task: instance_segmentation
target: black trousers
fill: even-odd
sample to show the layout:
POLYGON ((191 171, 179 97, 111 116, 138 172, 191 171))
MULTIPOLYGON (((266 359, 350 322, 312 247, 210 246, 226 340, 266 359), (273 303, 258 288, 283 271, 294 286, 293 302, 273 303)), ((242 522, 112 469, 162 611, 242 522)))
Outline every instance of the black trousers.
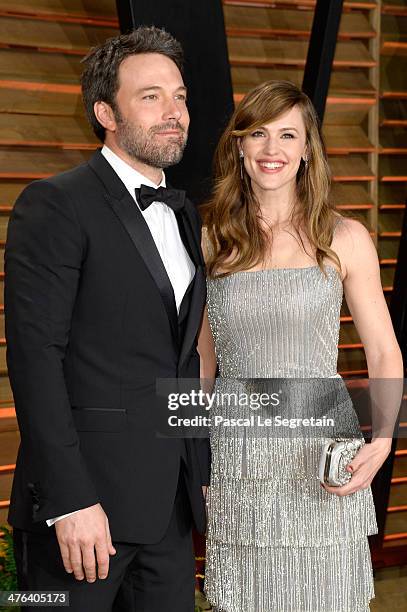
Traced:
MULTIPOLYGON (((60 590, 69 591, 70 597, 69 610, 73 612, 89 612, 93 610, 100 612, 161 612, 166 609, 175 612, 194 612, 195 565, 192 538, 192 517, 183 474, 183 467, 181 467, 177 493, 171 518, 166 534, 161 541, 155 544, 130 544, 115 542, 116 555, 110 557, 109 576, 104 580, 97 579, 94 583, 78 581, 64 570, 54 527, 45 535, 14 529, 14 551, 17 568, 19 590, 60 590)), ((63 610, 59 607, 23 607, 24 610, 38 611, 63 610)))

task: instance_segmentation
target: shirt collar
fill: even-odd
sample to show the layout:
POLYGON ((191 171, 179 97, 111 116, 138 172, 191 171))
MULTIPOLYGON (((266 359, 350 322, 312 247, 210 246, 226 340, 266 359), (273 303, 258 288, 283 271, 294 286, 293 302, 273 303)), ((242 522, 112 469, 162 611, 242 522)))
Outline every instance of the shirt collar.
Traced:
POLYGON ((166 187, 166 181, 164 172, 162 172, 162 179, 159 185, 156 184, 133 168, 115 153, 107 146, 104 144, 101 150, 102 154, 112 167, 134 199, 135 195, 134 190, 143 184, 157 189, 159 187, 166 187))

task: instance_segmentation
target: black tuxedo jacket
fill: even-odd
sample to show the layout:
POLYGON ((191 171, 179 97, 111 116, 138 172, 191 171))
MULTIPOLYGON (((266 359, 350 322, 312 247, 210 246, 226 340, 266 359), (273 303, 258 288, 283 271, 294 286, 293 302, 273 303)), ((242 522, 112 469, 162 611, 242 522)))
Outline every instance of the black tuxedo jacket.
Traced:
POLYGON ((31 183, 17 200, 9 223, 5 256, 5 306, 8 368, 21 436, 8 520, 15 527, 36 530, 49 529, 43 521, 100 502, 108 516, 113 540, 153 544, 163 536, 168 525, 176 490, 180 461, 186 461, 187 484, 196 527, 202 533, 205 528, 205 510, 201 487, 209 481, 209 440, 168 438, 156 436, 158 407, 155 390, 156 378, 199 377, 199 357, 195 347, 206 296, 203 258, 200 247, 200 219, 194 205, 187 200, 184 210, 176 214, 181 236, 197 271, 183 302, 178 316, 172 287, 145 220, 128 191, 99 150, 87 163, 52 178, 31 183))

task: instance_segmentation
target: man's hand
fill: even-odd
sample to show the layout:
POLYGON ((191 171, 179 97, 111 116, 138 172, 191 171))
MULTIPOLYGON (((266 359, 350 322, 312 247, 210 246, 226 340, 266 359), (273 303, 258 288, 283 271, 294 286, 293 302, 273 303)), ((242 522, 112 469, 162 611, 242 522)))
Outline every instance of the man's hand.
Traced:
POLYGON ((109 555, 114 555, 116 551, 112 544, 107 516, 99 503, 90 507, 80 510, 69 516, 56 522, 55 527, 64 566, 68 573, 74 573, 76 579, 81 580, 85 577, 88 582, 94 582, 97 578, 106 579, 109 569, 109 555))

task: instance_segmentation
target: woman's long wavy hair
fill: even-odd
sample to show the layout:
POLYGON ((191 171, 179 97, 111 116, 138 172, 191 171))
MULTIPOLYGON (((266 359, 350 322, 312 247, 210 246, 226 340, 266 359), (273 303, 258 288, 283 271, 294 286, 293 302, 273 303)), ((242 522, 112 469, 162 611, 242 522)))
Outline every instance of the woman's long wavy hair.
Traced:
POLYGON ((214 159, 215 185, 211 199, 203 205, 201 210, 208 240, 207 257, 207 272, 209 277, 224 276, 238 271, 247 270, 265 261, 270 245, 270 233, 260 226, 260 206, 251 186, 251 179, 243 167, 243 178, 241 178, 241 165, 239 157, 238 139, 273 121, 296 106, 301 110, 306 130, 306 146, 308 165, 301 161, 296 180, 296 205, 293 210, 292 223, 300 238, 299 227, 304 232, 308 239, 319 267, 323 270, 323 259, 332 259, 340 267, 339 259, 330 247, 337 215, 330 199, 330 171, 317 115, 309 98, 293 83, 286 81, 268 81, 251 90, 237 106, 218 144, 214 159))

